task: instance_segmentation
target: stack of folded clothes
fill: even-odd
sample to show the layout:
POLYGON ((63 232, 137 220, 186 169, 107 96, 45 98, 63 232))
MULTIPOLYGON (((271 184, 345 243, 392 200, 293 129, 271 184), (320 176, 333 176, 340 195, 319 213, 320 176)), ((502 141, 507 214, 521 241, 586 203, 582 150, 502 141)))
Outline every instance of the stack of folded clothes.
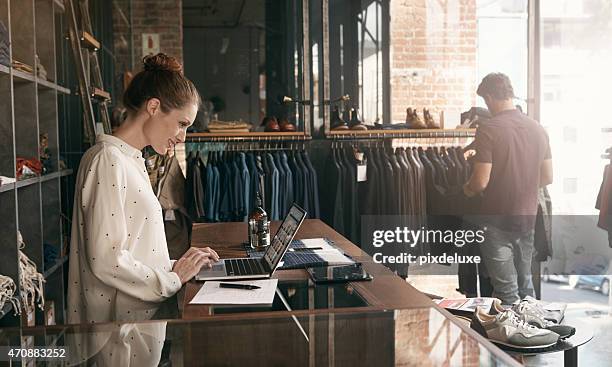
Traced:
POLYGON ((223 121, 213 120, 208 124, 208 128, 209 132, 214 133, 242 133, 249 132, 252 125, 242 121, 223 121))
POLYGON ((9 40, 9 34, 7 29, 4 24, 0 20, 0 64, 7 66, 10 66, 9 40))
POLYGON ((12 65, 13 68, 20 71, 32 74, 33 72, 33 68, 29 65, 16 60, 13 60, 12 65))

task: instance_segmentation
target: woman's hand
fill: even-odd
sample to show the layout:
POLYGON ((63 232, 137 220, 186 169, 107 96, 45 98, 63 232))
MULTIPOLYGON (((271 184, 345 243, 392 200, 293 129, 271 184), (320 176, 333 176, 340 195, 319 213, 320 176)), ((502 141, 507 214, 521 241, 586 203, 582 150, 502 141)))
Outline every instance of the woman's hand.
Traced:
POLYGON ((182 284, 184 284, 196 275, 203 267, 208 268, 212 267, 212 264, 220 260, 217 253, 209 247, 203 248, 191 247, 180 259, 175 262, 172 271, 178 275, 182 284))

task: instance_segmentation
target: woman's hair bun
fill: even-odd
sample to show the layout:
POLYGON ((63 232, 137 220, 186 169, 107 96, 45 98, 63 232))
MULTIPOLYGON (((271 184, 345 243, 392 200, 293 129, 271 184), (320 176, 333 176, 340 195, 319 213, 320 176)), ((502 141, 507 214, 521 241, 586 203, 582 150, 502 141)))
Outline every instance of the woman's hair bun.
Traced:
POLYGON ((182 73, 182 67, 180 63, 173 57, 167 55, 163 53, 159 53, 154 55, 145 56, 143 60, 144 68, 145 71, 168 71, 182 73))

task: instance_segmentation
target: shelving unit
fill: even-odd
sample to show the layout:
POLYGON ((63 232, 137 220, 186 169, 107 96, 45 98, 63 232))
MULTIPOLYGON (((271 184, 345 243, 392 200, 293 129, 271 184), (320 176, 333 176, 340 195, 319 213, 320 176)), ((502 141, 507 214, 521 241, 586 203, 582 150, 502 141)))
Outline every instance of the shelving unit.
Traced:
MULTIPOLYGON (((18 282, 19 267, 17 239, 19 229, 26 245, 23 251, 36 265, 39 272, 45 275, 45 299, 54 302, 56 323, 61 324, 65 319, 65 294, 64 290, 67 258, 63 251, 63 243, 61 193, 63 180, 74 172, 70 169, 58 170, 60 159, 59 129, 61 112, 58 106, 72 97, 70 88, 66 88, 63 74, 56 70, 67 68, 61 56, 63 45, 57 43, 63 31, 57 21, 64 16, 63 0, 9 0, 0 2, 0 20, 9 30, 11 59, 33 66, 34 73, 27 73, 9 66, 0 65, 0 176, 15 177, 17 158, 39 158, 39 136, 44 133, 48 134, 48 145, 54 171, 39 177, 34 177, 0 186, 0 209, 2 213, 2 223, 0 229, 0 272, 18 282), (44 246, 55 246, 59 254, 58 261, 46 268, 44 262, 44 246), (47 79, 36 76, 36 55, 47 72, 47 79)), ((14 316, 9 304, 0 313, 0 326, 23 326, 20 316, 14 316)), ((43 312, 36 308, 37 325, 43 320, 43 312)), ((18 340, 12 345, 20 345, 18 340)))

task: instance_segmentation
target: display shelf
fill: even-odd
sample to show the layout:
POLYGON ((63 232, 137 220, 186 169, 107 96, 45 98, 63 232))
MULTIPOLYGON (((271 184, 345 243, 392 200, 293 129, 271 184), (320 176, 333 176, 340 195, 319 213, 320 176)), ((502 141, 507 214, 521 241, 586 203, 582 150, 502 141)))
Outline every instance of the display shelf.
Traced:
MULTIPOLYGON (((45 175, 39 176, 17 181, 13 184, 2 185, 0 188, 0 192, 4 191, 2 190, 1 190, 4 186, 13 185, 19 188, 31 185, 40 182, 45 182, 57 178, 71 175, 74 171, 71 169, 65 169, 65 170, 53 172, 45 175)), ((10 190, 10 187, 4 190, 10 190)))
POLYGON ((50 275, 52 275, 57 269, 61 268, 64 263, 68 260, 68 256, 64 256, 56 261, 57 262, 50 267, 50 268, 45 270, 43 274, 46 280, 50 275))
POLYGON ((40 78, 36 78, 39 88, 44 88, 57 90, 59 92, 65 94, 69 94, 71 93, 70 89, 64 87, 56 84, 47 80, 42 79, 40 78))
POLYGON ((3 192, 9 191, 15 189, 15 183, 10 183, 6 184, 0 185, 0 193, 3 192))
MULTIPOLYGON (((47 134, 48 147, 54 167, 58 167, 60 155, 64 155, 60 147, 59 134, 60 123, 71 119, 66 110, 77 104, 69 98, 58 99, 59 94, 72 96, 71 90, 59 84, 68 84, 70 79, 65 77, 73 68, 65 56, 70 50, 64 37, 66 17, 63 0, 0 1, 0 18, 7 28, 11 41, 9 46, 12 59, 34 67, 34 72, 25 72, 9 65, 0 65, 0 121, 5 121, 0 132, 0 172, 5 176, 15 175, 15 163, 18 157, 31 157, 38 158, 40 150, 40 134, 47 134), (37 61, 45 67, 47 79, 39 78, 36 71, 37 61), (61 78, 57 75, 61 69, 61 78)), ((0 186, 0 201, 3 211, 3 223, 0 227, 0 238, 15 238, 19 229, 27 246, 23 250, 42 272, 44 260, 44 243, 59 247, 63 240, 61 220, 62 210, 62 186, 67 183, 58 178, 72 174, 72 170, 62 170, 0 186)), ((0 241, 0 268, 3 274, 18 280, 19 268, 19 255, 14 241, 0 241)), ((56 279, 46 287, 50 294, 54 294, 58 307, 56 314, 65 315, 63 284, 62 280, 66 264, 65 258, 48 268, 50 277, 56 279)), ((2 324, 6 326, 21 326, 22 320, 18 317, 4 317, 2 324)))
POLYGON ((451 138, 474 137, 477 129, 400 129, 396 130, 354 130, 332 131, 325 136, 330 139, 373 139, 416 138, 451 138))
POLYGON ((34 74, 21 71, 14 68, 12 68, 12 72, 15 82, 34 82, 36 78, 34 74))
POLYGON ((41 182, 43 182, 57 178, 71 175, 74 171, 71 169, 67 169, 59 171, 58 171, 47 174, 40 177, 41 182))
POLYGON ((224 134, 205 132, 203 133, 188 133, 186 137, 186 142, 229 142, 234 141, 245 142, 268 141, 299 141, 310 140, 312 137, 302 132, 252 132, 228 134, 224 134))
POLYGON ((22 180, 19 180, 15 182, 15 186, 18 188, 20 188, 28 186, 40 182, 41 177, 37 176, 38 177, 34 177, 22 180))

